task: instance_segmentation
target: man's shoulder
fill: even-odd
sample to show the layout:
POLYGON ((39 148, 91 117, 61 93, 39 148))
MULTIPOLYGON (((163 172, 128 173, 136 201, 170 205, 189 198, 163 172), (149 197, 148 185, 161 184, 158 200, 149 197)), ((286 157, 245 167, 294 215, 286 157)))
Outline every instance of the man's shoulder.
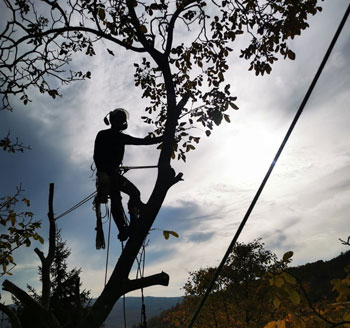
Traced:
POLYGON ((97 133, 97 137, 103 137, 110 136, 112 134, 112 130, 110 129, 103 129, 105 130, 101 130, 97 133))
POLYGON ((105 130, 100 130, 97 134, 96 138, 101 139, 113 139, 113 140, 117 139, 121 141, 122 142, 128 138, 130 137, 130 136, 124 133, 110 129, 103 129, 105 130))

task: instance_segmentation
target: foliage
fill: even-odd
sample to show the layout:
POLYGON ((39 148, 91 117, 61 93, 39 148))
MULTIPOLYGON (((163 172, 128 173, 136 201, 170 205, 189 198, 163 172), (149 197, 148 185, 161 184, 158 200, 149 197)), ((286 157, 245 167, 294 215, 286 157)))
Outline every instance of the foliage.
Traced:
POLYGON ((24 150, 26 150, 30 149, 30 146, 26 146, 16 138, 16 141, 11 140, 10 137, 10 133, 8 133, 7 136, 1 139, 0 140, 0 148, 4 151, 6 151, 10 153, 20 152, 24 152, 24 150))
MULTIPOLYGON (((283 265, 277 261, 276 255, 269 251, 264 249, 264 244, 259 240, 255 240, 249 244, 238 243, 236 244, 223 269, 222 274, 216 282, 214 286, 213 290, 196 323, 196 327, 261 327, 270 321, 273 316, 274 312, 270 305, 271 293, 268 283, 264 278, 269 270, 280 268, 283 265)), ((190 273, 190 277, 184 287, 185 293, 184 301, 179 305, 175 311, 168 311, 167 321, 177 327, 183 327, 187 325, 198 303, 199 298, 204 294, 216 268, 206 268, 190 273)))
POLYGON ((30 206, 30 201, 26 198, 21 196, 23 190, 19 186, 16 192, 13 196, 9 196, 0 198, 0 224, 7 232, 0 235, 0 263, 1 267, 0 276, 7 274, 11 275, 11 270, 15 267, 16 263, 13 257, 13 252, 20 247, 24 245, 29 248, 32 240, 37 240, 41 243, 45 243, 43 239, 37 232, 41 225, 41 222, 33 220, 33 213, 27 210, 25 210, 18 212, 15 207, 21 203, 28 207, 30 206))
MULTIPOLYGON (((30 100, 28 91, 33 87, 54 98, 60 95, 57 80, 64 84, 91 77, 91 72, 66 70, 74 53, 82 53, 88 56, 95 56, 95 43, 101 39, 108 40, 111 47, 118 46, 142 54, 142 60, 135 64, 135 85, 143 89, 143 97, 150 101, 145 110, 148 114, 142 117, 145 122, 154 126, 154 134, 164 133, 169 115, 169 107, 175 106, 175 99, 190 98, 190 106, 177 109, 181 112, 177 123, 175 141, 173 148, 173 158, 186 159, 185 153, 194 149, 200 138, 188 132, 199 123, 209 137, 214 125, 219 125, 223 120, 230 122, 228 108, 238 109, 225 77, 229 68, 228 57, 234 51, 233 42, 244 33, 249 38, 248 45, 240 50, 240 57, 250 61, 250 70, 254 70, 256 75, 270 74, 273 64, 280 57, 294 60, 295 54, 286 44, 308 26, 307 18, 321 10, 316 0, 287 1, 283 0, 254 1, 224 0, 219 4, 214 1, 192 0, 179 0, 175 2, 163 0, 150 2, 133 0, 121 1, 112 0, 102 1, 80 0, 70 1, 68 6, 54 1, 41 1, 37 3, 27 0, 15 2, 2 0, 11 17, 0 36, 1 53, 0 58, 0 82, 3 107, 10 109, 9 97, 16 94, 26 105, 30 100), (191 39, 177 37, 186 30, 192 33, 191 39)), ((114 49, 105 48, 109 55, 114 56, 114 49)))
POLYGON ((338 327, 336 326, 350 327, 350 266, 345 267, 346 276, 341 279, 332 279, 333 290, 337 293, 336 301, 332 300, 323 299, 315 303, 311 301, 305 282, 301 281, 287 270, 280 270, 268 273, 270 284, 274 292, 273 303, 276 309, 284 307, 287 314, 282 316, 277 314, 276 319, 270 322, 263 328, 269 328, 292 327, 296 328, 317 327, 338 327))
MULTIPOLYGON (((255 328, 281 328, 285 327, 302 328, 350 326, 349 316, 350 312, 350 270, 346 267, 346 276, 331 281, 333 288, 337 295, 335 299, 320 299, 316 302, 312 302, 309 297, 308 282, 299 280, 291 271, 296 272, 288 267, 294 252, 287 252, 279 262, 275 255, 269 251, 264 249, 261 241, 257 240, 248 244, 237 244, 224 268, 223 272, 215 286, 195 325, 197 327, 228 327, 243 328, 248 327, 255 328)), ((215 268, 208 268, 192 272, 188 281, 184 287, 186 294, 183 302, 161 315, 163 322, 178 327, 183 327, 187 325, 199 301, 214 274, 215 268)))

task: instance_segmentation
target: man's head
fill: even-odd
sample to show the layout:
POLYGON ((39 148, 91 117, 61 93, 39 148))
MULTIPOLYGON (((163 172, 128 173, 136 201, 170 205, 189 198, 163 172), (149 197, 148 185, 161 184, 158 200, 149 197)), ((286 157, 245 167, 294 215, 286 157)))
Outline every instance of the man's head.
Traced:
POLYGON ((121 108, 117 108, 109 113, 109 120, 111 124, 113 129, 121 130, 125 130, 128 126, 127 122, 128 116, 129 116, 127 111, 125 109, 121 108))

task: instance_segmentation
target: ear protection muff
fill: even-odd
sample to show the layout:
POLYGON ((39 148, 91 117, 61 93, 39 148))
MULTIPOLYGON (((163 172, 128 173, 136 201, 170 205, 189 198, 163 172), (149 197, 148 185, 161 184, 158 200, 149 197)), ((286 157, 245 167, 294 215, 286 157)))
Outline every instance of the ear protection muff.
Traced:
POLYGON ((104 123, 107 125, 111 124, 110 123, 108 119, 108 115, 110 115, 110 113, 108 113, 104 118, 104 123))
POLYGON ((129 114, 127 110, 126 112, 126 110, 122 108, 118 108, 114 110, 109 112, 104 118, 104 123, 107 125, 109 125, 111 120, 110 115, 111 117, 111 114, 115 113, 120 111, 125 113, 126 119, 123 125, 124 125, 126 129, 127 125, 127 121, 129 118, 129 114), (109 115, 109 119, 108 117, 109 115))

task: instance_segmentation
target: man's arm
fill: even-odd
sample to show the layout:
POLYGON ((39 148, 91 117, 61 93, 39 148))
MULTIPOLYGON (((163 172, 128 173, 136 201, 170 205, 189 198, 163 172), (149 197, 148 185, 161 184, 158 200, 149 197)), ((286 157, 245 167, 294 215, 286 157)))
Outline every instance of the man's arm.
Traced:
POLYGON ((124 143, 126 144, 133 145, 150 145, 159 143, 163 141, 163 136, 156 137, 152 138, 151 137, 141 138, 133 137, 129 135, 123 134, 124 143))

